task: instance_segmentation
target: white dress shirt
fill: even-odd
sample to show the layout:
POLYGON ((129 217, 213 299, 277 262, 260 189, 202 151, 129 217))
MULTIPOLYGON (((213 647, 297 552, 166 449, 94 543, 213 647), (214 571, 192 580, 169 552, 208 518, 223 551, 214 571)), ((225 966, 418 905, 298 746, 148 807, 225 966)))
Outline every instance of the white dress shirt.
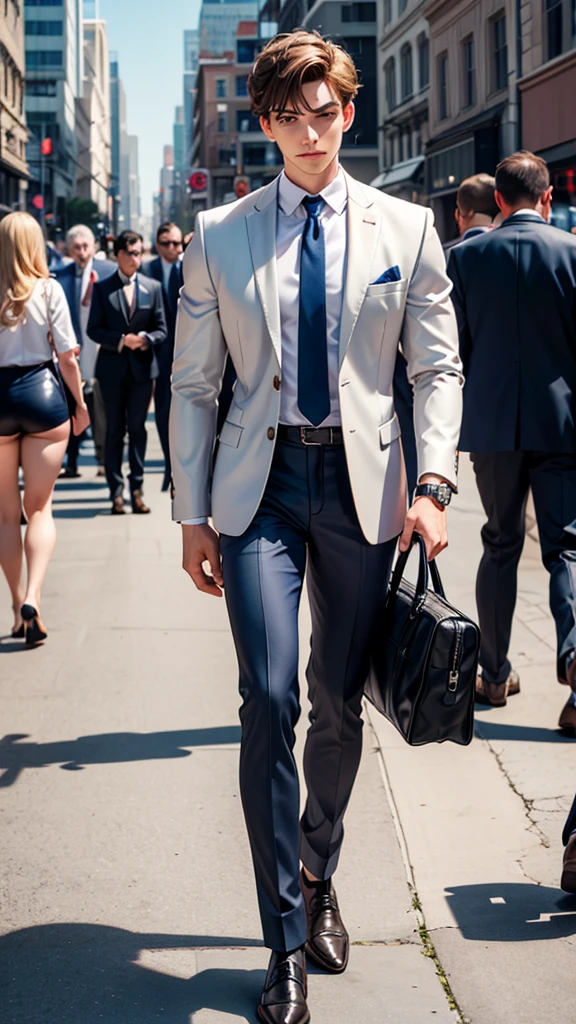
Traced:
MULTIPOLYGON (((276 250, 282 348, 282 383, 280 413, 280 423, 290 425, 309 425, 310 421, 302 414, 298 406, 298 334, 300 279, 300 266, 302 239, 307 213, 302 201, 309 193, 296 185, 282 172, 279 183, 276 250)), ((338 386, 339 362, 339 341, 347 247, 347 188, 341 168, 336 178, 319 193, 325 201, 318 216, 323 228, 326 259, 326 308, 329 386, 331 412, 322 425, 339 427, 341 423, 338 386)))
MULTIPOLYGON (((310 193, 291 182, 283 170, 279 183, 276 246, 278 291, 279 295, 282 351, 282 384, 279 422, 286 425, 311 425, 298 406, 298 335, 300 280, 300 266, 302 238, 308 212, 301 202, 310 193)), ((347 252, 347 190, 344 175, 340 167, 337 177, 319 193, 325 201, 318 215, 323 228, 326 260, 326 310, 329 388, 331 412, 323 422, 322 426, 341 426, 338 385, 339 365, 339 341, 347 252)), ((182 521, 183 525, 199 525, 207 522, 205 517, 182 521)))
POLYGON ((93 267, 93 261, 91 258, 84 270, 76 269, 76 293, 78 320, 81 331, 81 349, 79 358, 82 380, 92 380, 95 375, 95 366, 100 346, 89 338, 87 331, 90 309, 90 305, 83 305, 82 303, 90 284, 90 280, 93 267))
POLYGON ((0 324, 0 366, 34 366, 48 361, 54 356, 48 339, 49 321, 57 353, 77 348, 77 339, 73 328, 67 299, 60 283, 54 279, 40 278, 37 283, 27 304, 24 321, 10 328, 3 328, 0 324))

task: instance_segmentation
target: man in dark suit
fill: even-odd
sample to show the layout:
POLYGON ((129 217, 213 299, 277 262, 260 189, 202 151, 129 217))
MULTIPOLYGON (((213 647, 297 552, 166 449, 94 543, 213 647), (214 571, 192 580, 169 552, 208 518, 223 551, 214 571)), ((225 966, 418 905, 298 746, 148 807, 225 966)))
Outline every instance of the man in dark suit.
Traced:
MULTIPOLYGON (((84 395, 89 411, 96 456, 99 466, 103 466, 105 436, 105 415, 101 396, 94 372, 98 348, 86 334, 94 283, 115 274, 116 266, 109 260, 95 259, 96 245, 95 238, 90 228, 80 223, 69 230, 66 238, 68 254, 72 262, 53 269, 53 274, 62 286, 68 302, 73 326, 80 352, 79 359, 84 395)), ((61 475, 65 477, 78 477, 78 457, 82 435, 71 434, 67 450, 66 466, 61 475)))
POLYGON ((484 551, 477 578, 477 600, 482 639, 477 694, 482 701, 500 707, 520 686, 508 657, 517 586, 517 569, 524 542, 526 501, 530 488, 534 498, 543 562, 550 574, 550 606, 557 628, 557 675, 560 682, 569 684, 573 690, 560 718, 560 727, 576 735, 576 528, 576 433, 574 421, 574 399, 576 388, 576 238, 548 224, 552 191, 546 162, 525 151, 505 159, 496 171, 496 200, 504 218, 501 228, 453 248, 447 269, 454 283, 453 298, 459 322, 461 351, 466 379, 460 449, 470 452, 487 521, 482 531, 484 551))
POLYGON ((443 247, 448 259, 451 248, 491 230, 492 222, 499 212, 494 196, 495 182, 493 177, 487 174, 481 173, 464 180, 459 187, 456 198, 456 206, 454 214, 455 220, 458 227, 459 236, 446 243, 443 247))
POLYGON ((141 263, 143 247, 143 236, 131 231, 123 231, 114 242, 114 250, 118 263, 118 271, 111 277, 94 285, 92 304, 88 326, 88 335, 101 346, 96 365, 96 376, 100 384, 106 412, 105 468, 112 501, 112 514, 124 514, 122 461, 124 437, 127 430, 129 439, 130 487, 133 513, 142 514, 150 512, 142 497, 147 436, 145 422, 152 395, 153 382, 158 373, 158 353, 167 336, 161 289, 158 283, 138 273, 141 263))
POLYGON ((154 388, 154 399, 156 424, 165 460, 165 471, 162 491, 168 490, 171 479, 171 472, 168 431, 171 396, 171 378, 178 299, 183 282, 182 269, 183 238, 181 230, 174 223, 165 222, 157 229, 156 244, 160 256, 143 266, 143 273, 161 283, 168 333, 167 340, 161 347, 158 358, 158 375, 154 388))

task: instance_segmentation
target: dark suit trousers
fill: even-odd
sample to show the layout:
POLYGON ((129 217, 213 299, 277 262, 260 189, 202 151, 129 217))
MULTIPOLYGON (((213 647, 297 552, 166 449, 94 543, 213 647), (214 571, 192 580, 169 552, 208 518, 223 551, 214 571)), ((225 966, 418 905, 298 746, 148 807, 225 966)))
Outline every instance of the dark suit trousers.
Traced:
POLYGON ((277 444, 270 477, 259 510, 247 530, 240 537, 221 536, 225 592, 240 669, 242 740, 240 762, 240 787, 254 865, 265 944, 273 949, 291 949, 306 941, 306 917, 299 885, 299 856, 315 876, 328 879, 336 869, 343 837, 343 819, 359 765, 362 743, 361 694, 367 673, 369 640, 385 595, 396 541, 372 547, 363 537, 354 508, 343 447, 309 447, 282 442, 277 444), (298 670, 298 610, 306 570, 312 620, 311 654, 306 674, 312 708, 304 755, 307 803, 299 825, 299 776, 293 754, 294 730, 300 714, 298 670))
POLYGON ((550 575, 550 607, 557 626, 557 675, 563 679, 565 655, 576 646, 576 535, 566 530, 576 521, 576 455, 517 451, 508 452, 473 454, 472 459, 481 499, 488 519, 482 530, 484 552, 478 572, 476 594, 482 638, 480 661, 485 677, 492 682, 504 682, 511 669, 508 652, 517 593, 517 570, 525 539, 525 513, 528 491, 532 490, 538 526, 543 563, 550 575))
POLYGON ((165 473, 166 477, 171 477, 171 466, 169 444, 169 419, 171 399, 171 365, 160 368, 160 372, 154 386, 154 404, 156 425, 165 461, 165 473))
POLYGON ((122 496, 124 485, 122 469, 124 438, 127 430, 129 442, 130 488, 131 492, 142 489, 147 440, 145 422, 152 395, 152 381, 135 382, 129 371, 124 377, 103 379, 99 380, 106 416, 105 468, 111 499, 122 496))

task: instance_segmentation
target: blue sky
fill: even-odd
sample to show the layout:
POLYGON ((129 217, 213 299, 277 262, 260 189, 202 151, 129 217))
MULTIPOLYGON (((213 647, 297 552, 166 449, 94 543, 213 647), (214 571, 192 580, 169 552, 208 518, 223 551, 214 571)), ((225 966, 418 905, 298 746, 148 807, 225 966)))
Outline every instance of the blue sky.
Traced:
POLYGON ((144 214, 151 214, 151 195, 158 187, 158 176, 162 161, 163 146, 172 142, 172 128, 175 105, 182 105, 183 48, 183 30, 197 27, 200 4, 200 0, 100 0, 100 17, 106 20, 110 50, 118 53, 120 72, 127 98, 127 125, 129 133, 138 135, 142 203, 144 214))

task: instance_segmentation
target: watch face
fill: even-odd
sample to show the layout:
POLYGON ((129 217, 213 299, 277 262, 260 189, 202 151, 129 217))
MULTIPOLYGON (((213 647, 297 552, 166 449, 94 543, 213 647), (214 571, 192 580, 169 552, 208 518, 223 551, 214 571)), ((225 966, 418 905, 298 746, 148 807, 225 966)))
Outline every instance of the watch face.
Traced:
POLYGON ((443 504, 447 505, 450 503, 451 495, 451 489, 445 484, 439 485, 437 494, 438 496, 438 501, 443 504))

